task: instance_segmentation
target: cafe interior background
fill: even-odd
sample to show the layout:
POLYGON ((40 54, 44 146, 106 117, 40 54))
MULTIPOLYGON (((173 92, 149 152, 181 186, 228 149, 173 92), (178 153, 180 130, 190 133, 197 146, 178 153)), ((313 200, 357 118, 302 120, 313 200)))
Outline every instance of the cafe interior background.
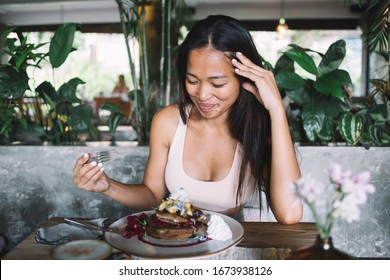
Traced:
MULTIPOLYGON (((34 77, 35 86, 44 81, 51 81, 55 75, 55 85, 61 85, 76 76, 85 82, 77 87, 77 95, 81 103, 93 107, 92 123, 98 132, 93 135, 80 133, 74 143, 51 143, 32 134, 14 134, 15 138, 8 142, 2 142, 0 148, 0 231, 7 239, 7 246, 2 255, 9 251, 48 218, 69 216, 92 217, 121 217, 128 214, 129 210, 101 196, 75 190, 71 180, 71 170, 75 159, 85 151, 99 151, 102 147, 115 149, 121 156, 106 169, 112 177, 129 182, 142 181, 143 169, 147 156, 147 144, 137 142, 139 135, 134 127, 134 97, 124 101, 111 98, 111 92, 120 74, 124 74, 128 87, 133 87, 126 46, 116 0, 75 1, 15 0, 0 0, 0 34, 10 26, 15 26, 24 33, 28 41, 35 44, 49 41, 57 27, 68 22, 78 23, 73 46, 77 49, 70 53, 64 64, 54 71, 48 63, 41 63, 41 69, 29 69, 29 75, 34 77), (115 112, 103 103, 111 101, 126 115, 110 128, 110 117, 115 112)), ((346 55, 339 68, 348 70, 353 86, 351 100, 366 100, 376 88, 369 81, 375 79, 384 81, 385 88, 375 96, 381 102, 388 106, 388 74, 389 66, 387 49, 387 60, 377 51, 368 50, 365 44, 367 29, 367 16, 363 8, 355 1, 329 0, 245 0, 241 1, 225 0, 178 0, 173 2, 173 7, 185 7, 187 19, 181 20, 191 22, 211 14, 226 14, 241 20, 250 31, 263 58, 274 66, 281 55, 292 44, 323 53, 336 41, 344 40, 346 44, 346 55), (283 17, 288 29, 283 33, 275 30, 283 17)), ((335 160, 356 171, 368 169, 372 172, 376 191, 372 198, 362 211, 360 221, 351 226, 341 223, 334 228, 336 244, 350 255, 372 257, 390 257, 390 186, 388 115, 388 110, 380 129, 382 138, 375 142, 348 144, 332 141, 327 145, 317 142, 309 144, 297 141, 298 158, 301 162, 303 173, 310 173, 324 181, 328 163, 335 160), (329 149, 338 148, 337 152, 329 149)), ((158 9, 163 1, 156 1, 147 8, 149 66, 152 75, 159 76, 161 44, 161 14, 158 9)), ((182 25, 172 39, 177 44, 188 29, 182 25)), ((175 102, 175 95, 161 96, 159 106, 175 102)), ((246 215, 249 221, 258 219, 257 212, 250 208, 246 215)), ((314 79, 298 66, 296 72, 300 75, 314 79)), ((305 213, 303 221, 313 221, 313 217, 305 213)), ((317 66, 322 58, 311 54, 317 66)), ((7 57, 2 55, 1 64, 7 64, 7 57)), ((180 16, 173 13, 172 22, 180 16)), ((22 101, 28 102, 30 96, 25 96, 22 101)), ((263 219, 274 220, 271 214, 263 219)), ((378 1, 383 5, 389 1, 378 1)), ((42 48, 48 52, 48 45, 42 48)))

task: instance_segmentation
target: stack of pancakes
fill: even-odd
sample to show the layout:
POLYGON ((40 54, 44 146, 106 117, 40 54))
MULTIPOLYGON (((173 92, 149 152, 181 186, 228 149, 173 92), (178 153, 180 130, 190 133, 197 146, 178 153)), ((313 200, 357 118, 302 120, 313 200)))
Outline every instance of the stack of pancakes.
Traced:
POLYGON ((193 208, 192 203, 171 199, 162 202, 154 214, 147 218, 147 224, 146 228, 147 234, 157 239, 176 240, 191 238, 195 236, 200 229, 205 227, 207 223, 207 219, 201 210, 193 208))

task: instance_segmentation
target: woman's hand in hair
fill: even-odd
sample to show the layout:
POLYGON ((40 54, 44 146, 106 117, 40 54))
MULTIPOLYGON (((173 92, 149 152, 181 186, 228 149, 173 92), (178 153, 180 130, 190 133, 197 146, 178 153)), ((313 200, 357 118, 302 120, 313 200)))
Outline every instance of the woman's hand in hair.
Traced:
POLYGON ((237 57, 240 61, 233 59, 232 62, 236 74, 249 79, 254 83, 245 82, 243 86, 246 90, 254 94, 258 101, 263 104, 265 108, 269 111, 278 110, 283 107, 282 99, 275 80, 274 76, 272 72, 264 69, 251 61, 241 53, 237 51, 237 57))

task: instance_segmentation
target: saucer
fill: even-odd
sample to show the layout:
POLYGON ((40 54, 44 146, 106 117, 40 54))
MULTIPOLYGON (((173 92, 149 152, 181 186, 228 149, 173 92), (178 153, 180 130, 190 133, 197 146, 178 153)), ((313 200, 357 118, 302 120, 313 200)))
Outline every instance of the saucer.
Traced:
POLYGON ((56 247, 52 250, 50 255, 52 259, 59 260, 99 260, 106 259, 111 255, 112 249, 110 245, 103 241, 97 240, 91 240, 87 239, 83 240, 72 241, 61 245, 56 247))

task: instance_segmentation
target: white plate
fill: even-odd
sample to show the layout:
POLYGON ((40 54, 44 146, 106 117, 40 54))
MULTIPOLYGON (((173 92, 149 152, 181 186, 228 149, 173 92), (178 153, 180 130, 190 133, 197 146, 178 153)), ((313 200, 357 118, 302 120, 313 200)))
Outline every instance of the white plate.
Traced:
MULTIPOLYGON (((181 245, 187 242, 191 242, 191 240, 179 241, 169 241, 159 240, 149 237, 148 236, 148 241, 159 245, 153 245, 140 240, 137 236, 127 239, 118 234, 107 232, 105 234, 106 241, 114 247, 121 251, 137 257, 144 258, 158 259, 193 258, 208 256, 219 253, 239 243, 244 238, 244 230, 242 226, 239 222, 228 216, 217 213, 206 211, 202 211, 206 214, 211 214, 220 215, 229 226, 232 232, 232 238, 225 241, 209 240, 186 246, 174 246, 177 245, 181 245)), ((127 224, 127 217, 123 217, 112 224, 110 227, 124 229, 127 224)), ((154 212, 153 210, 143 212, 148 216, 152 215, 154 212)), ((139 215, 143 213, 135 213, 134 215, 139 215)))
POLYGON ((110 245, 103 241, 97 240, 92 240, 86 239, 82 240, 72 241, 56 247, 52 250, 50 255, 52 259, 59 260, 99 260, 108 258, 111 254, 112 250, 110 245))

